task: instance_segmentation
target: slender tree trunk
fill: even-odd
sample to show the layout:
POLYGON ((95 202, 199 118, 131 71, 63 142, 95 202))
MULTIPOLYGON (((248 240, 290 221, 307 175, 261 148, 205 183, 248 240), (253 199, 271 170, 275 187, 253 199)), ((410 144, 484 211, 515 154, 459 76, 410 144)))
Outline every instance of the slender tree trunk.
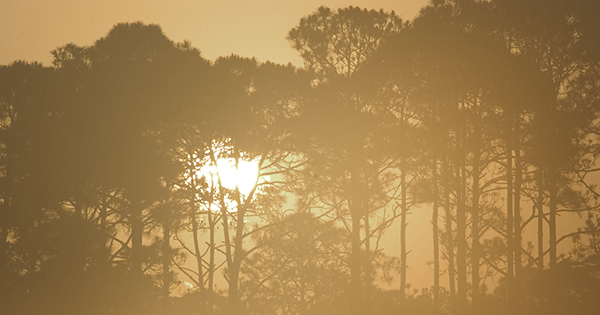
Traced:
MULTIPOLYGON (((224 202, 222 199, 221 210, 223 221, 223 229, 225 248, 225 258, 229 276, 227 280, 229 285, 229 298, 232 299, 232 293, 231 288, 233 280, 231 276, 231 270, 234 268, 233 263, 233 258, 231 248, 231 241, 229 233, 229 226, 228 221, 229 221, 227 208, 224 204, 224 202)), ((223 194, 222 187, 221 188, 221 194, 223 194)), ((234 290, 236 294, 238 290, 234 290)), ((220 197, 223 198, 223 196, 220 197)))
POLYGON ((362 272, 361 268, 362 262, 360 232, 361 226, 361 220, 363 216, 358 194, 359 194, 359 187, 356 169, 351 172, 351 178, 353 189, 352 197, 349 201, 349 205, 351 214, 352 225, 351 238, 351 255, 350 259, 351 279, 350 301, 349 305, 351 306, 350 313, 358 315, 363 313, 362 310, 364 309, 362 291, 362 272))
POLYGON ((463 143, 461 143, 461 157, 458 158, 457 173, 459 180, 458 191, 457 222, 457 282, 458 314, 465 314, 467 305, 467 253, 466 226, 466 184, 465 163, 464 159, 465 157, 463 143))
MULTIPOLYGON (((241 263, 241 257, 240 253, 236 251, 235 255, 229 271, 229 298, 230 306, 232 314, 239 314, 241 310, 240 300, 239 293, 239 278, 241 263)), ((242 244, 236 240, 235 243, 238 246, 242 244)))
POLYGON ((434 155, 433 159, 432 172, 433 207, 432 219, 433 231, 433 245, 434 267, 434 275, 433 298, 433 303, 435 312, 438 312, 440 309, 440 285, 439 281, 440 275, 439 250, 439 243, 438 212, 439 203, 438 198, 437 159, 434 155))
POLYGON ((511 137, 508 135, 506 146, 506 162, 507 202, 507 229, 506 233, 507 243, 507 271, 508 293, 508 298, 509 310, 514 304, 515 293, 514 286, 514 242, 513 238, 514 234, 513 199, 513 188, 512 151, 511 137))
POLYGON ((202 253, 200 249, 200 244, 198 236, 199 228, 198 224, 197 211, 197 205, 195 201, 195 192, 193 192, 194 195, 190 201, 190 220, 192 224, 192 232, 194 249, 194 253, 196 260, 196 264, 198 272, 198 276, 197 280, 200 292, 204 292, 204 277, 203 264, 202 253))
POLYGON ((171 230, 171 222, 167 219, 163 224, 162 264, 163 270, 163 296, 163 314, 170 314, 170 291, 171 281, 170 274, 171 252, 170 244, 171 230))
POLYGON ((446 158, 444 161, 444 172, 443 170, 444 177, 443 182, 444 186, 445 220, 445 224, 447 243, 448 265, 449 287, 450 294, 451 314, 457 314, 456 305, 456 286, 455 282, 456 280, 454 259, 454 246, 453 223, 452 209, 450 199, 451 192, 449 187, 450 173, 450 167, 446 158))
POLYGON ((306 260, 300 255, 298 258, 299 261, 297 262, 298 266, 301 266, 299 285, 299 293, 298 314, 301 315, 308 314, 308 305, 307 297, 306 280, 304 279, 305 271, 302 266, 306 266, 306 260))
MULTIPOLYGON (((239 278, 241 265, 243 258, 243 235, 244 221, 246 209, 245 205, 241 200, 239 188, 236 183, 234 194, 234 198, 237 204, 236 223, 235 229, 234 244, 235 253, 233 255, 233 262, 230 267, 229 274, 230 278, 229 285, 229 296, 231 308, 233 314, 241 314, 241 308, 239 292, 239 278)), ((235 151, 235 165, 236 179, 239 166, 239 152, 235 151)))
POLYGON ((361 314, 360 310, 363 306, 362 299, 361 269, 360 240, 360 219, 352 217, 352 225, 351 244, 352 248, 351 259, 351 294, 350 298, 352 302, 349 304, 353 306, 350 314, 361 314))
POLYGON ((543 224, 545 217, 543 212, 544 196, 544 189, 542 183, 542 171, 538 169, 537 172, 538 198, 537 202, 538 216, 537 220, 538 226, 538 268, 540 271, 544 269, 544 255, 543 232, 543 224))
POLYGON ((364 292, 367 299, 371 298, 372 290, 372 285, 374 280, 373 277, 371 265, 371 258, 372 260, 370 249, 370 242, 371 234, 370 227, 369 212, 364 208, 364 222, 365 238, 364 242, 365 246, 363 262, 363 267, 365 279, 364 283, 365 285, 364 292))
POLYGON ((131 304, 134 314, 141 314, 142 300, 141 292, 143 279, 143 272, 142 268, 143 242, 142 243, 144 224, 143 226, 142 214, 143 210, 142 205, 138 198, 132 198, 131 203, 131 214, 130 218, 131 222, 131 237, 132 241, 131 256, 131 267, 130 271, 132 284, 132 299, 131 304))
POLYGON ((401 251, 401 270, 400 268, 401 276, 400 293, 401 299, 405 299, 406 289, 406 283, 407 261, 406 236, 406 229, 407 225, 406 220, 407 211, 406 196, 406 169, 404 157, 400 157, 401 184, 401 233, 400 237, 401 251))
MULTIPOLYGON (((229 219, 228 208, 225 202, 225 188, 223 187, 222 180, 217 168, 217 180, 219 191, 219 205, 222 219, 225 250, 225 259, 227 268, 228 282, 229 286, 228 295, 230 310, 231 314, 236 314, 237 310, 237 287, 238 281, 236 272, 238 269, 235 265, 236 262, 233 255, 230 235, 229 230, 229 219)), ((217 167, 217 160, 214 151, 211 147, 209 152, 212 164, 217 167)), ((241 249, 237 248, 236 251, 241 249)))
POLYGON ((538 273, 539 277, 538 290, 538 299, 539 303, 540 311, 543 311, 544 307, 544 287, 541 279, 544 268, 544 260, 543 227, 543 223, 545 218, 543 213, 544 195, 542 172, 539 168, 537 171, 538 198, 537 202, 538 214, 537 222, 538 224, 538 273))
MULTIPOLYGON (((520 200, 522 177, 522 167, 520 154, 519 137, 515 136, 515 168, 514 191, 514 243, 515 275, 514 283, 515 287, 515 298, 520 300, 521 295, 520 291, 521 285, 521 276, 522 278, 521 265, 522 258, 521 251, 521 232, 522 234, 521 225, 520 200)), ((517 135, 519 126, 517 129, 517 135)))
POLYGON ((197 214, 198 207, 197 202, 197 188, 196 161, 192 161, 193 166, 190 170, 191 176, 191 192, 189 202, 190 219, 192 226, 192 233, 194 249, 194 253, 196 260, 196 265, 198 272, 198 276, 197 281, 199 288, 200 292, 204 292, 204 278, 203 263, 202 254, 200 250, 199 240, 198 235, 199 230, 197 214))
POLYGON ((555 268, 557 263, 557 248, 556 225, 557 203, 557 172, 555 169, 551 169, 548 183, 549 187, 549 193, 550 197, 549 206, 549 263, 550 269, 555 268))
POLYGON ((473 161, 472 184, 472 255, 471 259, 472 279, 472 302, 474 310, 474 314, 478 314, 480 310, 480 295, 479 286, 480 278, 479 274, 480 266, 480 248, 479 233, 480 235, 479 223, 480 215, 479 210, 480 188, 479 190, 480 167, 480 158, 481 158, 479 137, 476 142, 478 143, 473 150, 473 161))
MULTIPOLYGON (((208 206, 208 213, 209 235, 209 253, 208 276, 208 287, 207 285, 208 293, 208 313, 211 314, 214 312, 214 291, 213 293, 214 285, 215 257, 215 241, 216 221, 213 214, 212 205, 212 196, 208 206)), ((214 188, 215 187, 211 187, 211 194, 214 188)))

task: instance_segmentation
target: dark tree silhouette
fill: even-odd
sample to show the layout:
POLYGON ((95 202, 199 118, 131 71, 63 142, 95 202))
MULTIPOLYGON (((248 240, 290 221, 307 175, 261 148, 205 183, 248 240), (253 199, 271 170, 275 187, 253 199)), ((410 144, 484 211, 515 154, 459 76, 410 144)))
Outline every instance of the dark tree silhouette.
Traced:
POLYGON ((361 244, 370 245, 370 232, 366 231, 367 237, 365 241, 361 240, 361 220, 368 220, 369 212, 369 186, 376 188, 382 161, 373 150, 368 150, 373 144, 370 139, 371 133, 375 126, 376 109, 366 102, 360 101, 361 97, 348 88, 359 82, 355 75, 371 57, 377 48, 391 35, 398 32, 402 26, 401 21, 393 12, 389 13, 352 7, 333 11, 326 7, 320 7, 316 12, 302 19, 298 25, 289 32, 288 39, 304 60, 307 68, 321 84, 316 89, 315 102, 304 111, 304 124, 312 130, 308 137, 320 145, 316 148, 306 148, 315 169, 311 171, 316 177, 331 178, 338 191, 327 197, 336 211, 345 216, 345 212, 350 216, 350 223, 344 222, 350 233, 352 246, 349 261, 351 276, 351 283, 348 297, 351 304, 350 312, 360 313, 363 306, 363 272, 368 272, 363 264, 361 244), (374 162, 374 171, 369 170, 367 159, 374 162), (336 198, 343 200, 344 206, 337 206, 336 198), (333 120, 338 121, 337 125, 332 125, 333 120))
POLYGON ((395 13, 350 7, 333 10, 322 6, 299 21, 286 37, 305 62, 303 69, 233 55, 208 62, 189 42, 175 43, 155 24, 120 23, 89 47, 67 44, 52 51, 52 67, 19 61, 0 67, 0 305, 9 314, 399 314, 596 314, 599 287, 598 158, 600 154, 599 4, 593 0, 489 0, 439 0, 423 8, 413 21, 403 23, 395 13), (410 234, 426 227, 408 227, 412 212, 433 210, 431 215, 433 289, 412 290, 407 282, 410 234), (222 165, 228 163, 238 178, 247 164, 256 165, 256 179, 249 189, 232 180, 222 165), (399 220, 399 257, 390 257, 388 230, 399 220), (570 221, 582 216, 580 228, 575 229, 570 221))

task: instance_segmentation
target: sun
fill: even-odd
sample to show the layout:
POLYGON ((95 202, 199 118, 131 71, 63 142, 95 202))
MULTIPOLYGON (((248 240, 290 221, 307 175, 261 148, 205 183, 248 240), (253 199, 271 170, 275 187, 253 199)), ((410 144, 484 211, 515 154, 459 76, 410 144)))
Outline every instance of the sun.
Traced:
POLYGON ((218 177, 219 175, 223 186, 228 189, 234 190, 238 188, 241 194, 248 195, 257 183, 257 179, 259 174, 259 165, 258 161, 239 160, 237 169, 235 166, 235 159, 218 159, 216 165, 204 165, 199 171, 199 177, 205 176, 209 184, 214 184, 211 186, 217 186, 218 177))

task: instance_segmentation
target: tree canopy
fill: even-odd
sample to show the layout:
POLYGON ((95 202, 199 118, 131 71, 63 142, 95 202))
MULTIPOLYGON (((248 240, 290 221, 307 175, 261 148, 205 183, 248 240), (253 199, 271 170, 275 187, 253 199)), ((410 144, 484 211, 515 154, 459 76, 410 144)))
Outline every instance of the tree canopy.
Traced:
POLYGON ((305 62, 302 68, 233 55, 207 60, 188 42, 173 42, 157 24, 119 23, 89 47, 68 43, 52 51, 52 67, 19 61, 0 67, 0 303, 9 314, 453 314, 595 314, 599 308, 600 269, 598 163, 600 152, 600 61, 598 57, 598 5, 593 0, 431 1, 413 21, 403 21, 393 12, 352 7, 333 9, 322 6, 300 20, 286 38, 305 62), (430 264, 431 287, 411 289, 415 266, 430 264), (429 251, 432 262, 420 261, 411 250, 429 251), (425 214, 431 224, 409 224, 425 214), (416 235, 428 239, 412 249, 416 235))

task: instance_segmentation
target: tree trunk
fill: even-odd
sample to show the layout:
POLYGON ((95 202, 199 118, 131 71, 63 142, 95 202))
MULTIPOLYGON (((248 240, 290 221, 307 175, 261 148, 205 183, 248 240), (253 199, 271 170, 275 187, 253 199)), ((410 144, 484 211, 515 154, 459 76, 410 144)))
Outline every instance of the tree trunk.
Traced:
POLYGON ((132 302, 131 300, 132 312, 135 314, 141 314, 142 300, 142 292, 143 272, 142 268, 143 258, 143 233, 144 227, 142 217, 142 213, 143 211, 141 202, 136 198, 132 198, 131 203, 131 213, 130 217, 131 223, 131 237, 132 241, 131 256, 131 267, 130 272, 132 289, 132 302))
POLYGON ((537 202, 538 212, 538 216, 537 220, 538 226, 538 276, 539 281, 538 286, 538 299, 539 303, 540 311, 543 312, 544 295, 544 287, 541 279, 544 268, 544 260, 543 227, 543 223, 545 218, 543 212, 544 194, 542 172, 539 168, 537 171, 538 198, 537 202))
POLYGON ((458 191, 457 222, 457 282, 458 314, 465 314, 467 305, 467 260, 466 219, 466 178, 464 162, 464 147, 462 147, 461 152, 463 153, 459 159, 457 167, 457 173, 459 180, 458 191))
MULTIPOLYGON (((235 251, 233 255, 233 262, 230 266, 229 271, 230 280, 229 283, 229 297, 232 314, 241 314, 239 291, 239 279, 241 264, 244 256, 243 245, 243 236, 244 220, 246 209, 245 205, 241 200, 239 188, 236 183, 234 194, 234 198, 237 204, 236 223, 234 241, 234 247, 235 251)), ((235 155, 235 170, 237 175, 239 164, 239 154, 236 150, 235 155)))
POLYGON ((520 291, 521 285, 521 279, 522 275, 521 270, 521 247, 522 239, 521 235, 522 231, 521 226, 520 200, 522 177, 522 166, 521 162, 519 141, 518 132, 519 127, 517 123, 517 135, 515 138, 515 168, 514 191, 514 245, 515 275, 514 281, 515 293, 515 298, 520 299, 521 295, 520 291))
POLYGON ((557 248, 556 225, 557 203, 557 172, 555 169, 551 169, 548 183, 549 187, 549 193, 550 197, 549 206, 549 263, 550 269, 555 268, 557 263, 557 248))
POLYGON ((479 288, 480 276, 479 278, 480 262, 480 247, 479 236, 480 232, 479 225, 479 220, 480 216, 479 211, 479 207, 480 191, 479 187, 480 169, 480 156, 481 156, 479 143, 479 139, 477 139, 478 145, 474 148, 473 153, 472 191, 472 255, 471 259, 472 279, 472 302, 475 314, 479 314, 479 299, 480 295, 479 288))
POLYGON ((513 164, 512 157, 512 148, 511 137, 508 135, 506 146, 506 162, 507 202, 507 229, 506 233, 507 243, 507 271, 508 293, 508 298, 509 310, 514 304, 515 293, 514 286, 514 243, 513 238, 514 234, 513 199, 513 179, 512 172, 513 174, 512 165, 513 164))
POLYGON ((171 281, 170 274, 171 252, 170 244, 171 230, 171 222, 167 219, 163 224, 163 246, 162 250, 163 284, 163 314, 170 314, 170 291, 171 281))
POLYGON ((357 173, 355 169, 351 173, 352 178, 351 178, 353 189, 351 198, 349 202, 352 223, 351 240, 351 252, 350 263, 351 275, 350 304, 350 314, 354 314, 358 315, 363 313, 361 309, 364 309, 362 293, 362 272, 361 268, 362 262, 360 232, 361 223, 360 223, 363 216, 358 194, 360 193, 358 184, 357 173))
POLYGON ((364 209, 364 223, 365 237, 364 241, 365 247, 363 261, 363 271, 365 279, 364 282, 365 286, 364 290, 364 294, 367 299, 369 299, 373 293, 372 289, 372 285, 374 280, 371 266, 371 262, 370 241, 371 236, 369 215, 369 211, 366 209, 364 209))
POLYGON ((406 246, 406 217, 407 213, 406 194, 406 172, 405 161, 402 156, 400 159, 401 183, 401 233, 400 237, 401 251, 401 267, 400 271, 401 275, 400 296, 402 300, 405 298, 406 290, 407 253, 406 246))
MULTIPOLYGON (((190 218, 192 225, 192 231, 194 250, 194 254, 196 259, 196 263, 198 271, 198 278, 197 280, 200 292, 204 292, 204 288, 203 275, 204 275, 203 268, 202 254, 200 248, 198 234, 199 229, 197 220, 197 205, 195 201, 195 189, 193 189, 193 195, 189 205, 190 207, 190 218)), ((191 184, 195 185, 195 181, 191 184)))
MULTIPOLYGON (((236 275, 238 269, 235 265, 235 260, 232 251, 232 247, 229 229, 229 217, 228 208, 225 202, 225 188, 223 187, 222 180, 217 168, 217 180, 219 191, 219 206, 223 223, 223 233, 225 249, 225 258, 227 269, 227 279, 229 287, 228 294, 229 303, 230 307, 230 311, 232 314, 236 314, 237 306, 237 285, 238 280, 236 275)), ((211 147, 209 152, 212 164, 217 167, 217 160, 214 151, 211 147)), ((241 248, 237 248, 236 251, 240 249, 241 248)))
POLYGON ((538 215, 537 221, 538 225, 538 268, 540 271, 544 269, 544 255, 543 232, 543 224, 545 217, 543 212, 544 196, 544 191, 542 183, 542 171, 538 169, 537 171, 538 199, 537 201, 538 215))
POLYGON ((453 227, 452 220, 453 222, 450 198, 451 192, 449 186, 450 168, 446 159, 444 161, 444 169, 443 173, 444 175, 443 182, 444 186, 445 210, 445 225, 447 242, 448 264, 449 287, 450 295, 451 313, 456 315, 456 290, 455 279, 456 281, 454 258, 454 250, 453 227))
POLYGON ((440 288, 439 279, 440 275, 439 254, 439 239, 438 216, 438 198, 437 159, 435 156, 433 159, 432 183, 433 197, 433 211, 432 215, 433 235, 434 277, 433 296, 433 303, 435 312, 438 312, 440 309, 440 288))
MULTIPOLYGON (((214 282, 215 260, 215 241, 216 221, 213 214, 212 209, 212 201, 209 201, 208 210, 209 237, 209 253, 208 276, 208 287, 207 285, 208 293, 208 313, 211 314, 214 312, 214 298, 213 294, 214 282)), ((213 191, 213 187, 211 187, 211 192, 213 191)))

